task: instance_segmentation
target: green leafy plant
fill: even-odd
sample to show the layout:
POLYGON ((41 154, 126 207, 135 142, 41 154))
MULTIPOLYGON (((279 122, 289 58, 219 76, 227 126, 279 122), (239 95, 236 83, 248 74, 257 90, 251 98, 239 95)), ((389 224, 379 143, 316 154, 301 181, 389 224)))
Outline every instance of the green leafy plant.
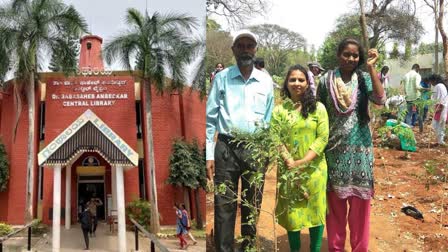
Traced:
MULTIPOLYGON (((201 149, 199 146, 198 141, 195 139, 190 143, 182 139, 175 139, 172 146, 172 153, 170 157, 170 171, 169 176, 166 182, 170 184, 190 190, 194 190, 195 194, 195 199, 196 209, 200 209, 199 194, 199 189, 207 189, 206 165, 205 154, 205 148, 201 149)), ((197 213, 196 220, 197 228, 201 229, 203 226, 202 216, 199 210, 197 213)))
POLYGON ((5 147, 0 138, 0 192, 2 192, 6 190, 9 179, 9 164, 7 155, 5 147))
POLYGON ((435 182, 433 178, 435 174, 437 166, 437 164, 435 160, 428 160, 424 163, 423 167, 424 166, 426 174, 425 178, 425 186, 426 190, 429 190, 431 184, 435 184, 433 183, 435 182))
POLYGON ((147 230, 149 230, 151 218, 151 206, 149 202, 149 201, 144 200, 140 199, 135 199, 127 204, 126 208, 126 212, 128 216, 128 217, 132 218, 145 228, 147 230))
POLYGON ((46 233, 49 231, 49 227, 45 224, 43 223, 41 219, 36 219, 34 220, 35 224, 32 227, 32 234, 34 235, 38 235, 46 233))
MULTIPOLYGON (((248 159, 253 167, 259 168, 261 170, 246 171, 245 176, 249 175, 249 184, 257 189, 254 190, 261 190, 264 180, 265 169, 269 163, 277 166, 279 176, 277 178, 277 190, 288 197, 288 202, 293 205, 300 201, 308 200, 309 194, 309 188, 306 187, 306 182, 309 178, 309 175, 316 167, 309 166, 305 167, 297 167, 293 169, 288 169, 279 150, 279 148, 289 141, 290 133, 290 124, 286 117, 284 122, 280 121, 269 128, 262 124, 258 125, 257 129, 252 133, 243 132, 236 130, 232 130, 232 135, 234 138, 231 142, 249 151, 250 155, 248 159)), ((250 209, 250 213, 247 224, 257 224, 260 210, 272 216, 274 224, 276 220, 275 211, 274 213, 261 209, 256 205, 257 199, 251 202, 247 200, 241 200, 240 203, 250 209)), ((234 194, 234 198, 238 198, 237 192, 232 191, 225 182, 215 187, 215 194, 224 194, 229 190, 234 194)), ((250 242, 256 246, 247 248, 245 252, 252 251, 259 251, 260 247, 257 235, 254 241, 250 242)), ((292 107, 296 105, 290 99, 286 99, 282 102, 284 107, 292 107)), ((276 240, 276 231, 274 227, 273 233, 276 240)), ((251 239, 242 236, 242 240, 251 239)), ((276 250, 277 245, 274 241, 274 249, 276 250)), ((244 196, 246 191, 240 192, 244 196)), ((295 152, 294 148, 291 152, 295 152)))
POLYGON ((12 231, 13 233, 13 228, 9 225, 5 223, 0 223, 0 236, 5 236, 11 233, 12 231))

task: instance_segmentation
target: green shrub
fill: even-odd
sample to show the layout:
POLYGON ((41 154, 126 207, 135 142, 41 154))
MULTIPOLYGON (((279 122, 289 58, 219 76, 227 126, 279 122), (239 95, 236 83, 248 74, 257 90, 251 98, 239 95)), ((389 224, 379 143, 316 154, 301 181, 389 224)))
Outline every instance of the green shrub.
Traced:
POLYGON ((146 230, 149 230, 150 225, 151 213, 151 206, 149 202, 145 200, 140 199, 136 199, 131 202, 127 204, 126 209, 127 217, 132 218, 138 223, 143 226, 146 230))
POLYGON ((9 225, 5 223, 0 223, 0 236, 4 236, 9 234, 9 233, 13 232, 13 228, 9 225))
POLYGON ((0 192, 2 192, 6 190, 7 189, 7 185, 9 178, 9 164, 7 155, 5 147, 0 138, 0 192))
POLYGON ((48 226, 45 224, 41 222, 43 221, 39 219, 35 219, 36 223, 32 226, 32 234, 35 235, 40 235, 48 232, 49 230, 48 226))

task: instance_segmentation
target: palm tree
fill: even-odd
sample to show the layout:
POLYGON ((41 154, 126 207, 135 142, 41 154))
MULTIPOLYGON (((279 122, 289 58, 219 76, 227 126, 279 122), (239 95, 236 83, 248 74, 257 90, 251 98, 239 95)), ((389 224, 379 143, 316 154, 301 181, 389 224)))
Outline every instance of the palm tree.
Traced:
POLYGON ((104 52, 106 62, 110 63, 117 59, 122 63, 125 68, 130 70, 134 57, 136 57, 137 64, 136 69, 141 70, 141 77, 143 81, 146 120, 145 123, 145 166, 149 168, 148 183, 150 187, 150 192, 149 196, 152 208, 151 215, 151 231, 154 233, 158 232, 160 228, 157 200, 156 180, 155 176, 154 147, 152 131, 151 92, 151 84, 153 84, 158 92, 163 92, 166 87, 165 82, 165 78, 169 72, 171 79, 169 83, 172 90, 177 90, 182 92, 186 77, 185 69, 186 65, 192 61, 197 45, 189 36, 194 28, 198 25, 195 18, 180 14, 169 14, 163 15, 156 12, 150 17, 147 12, 144 15, 137 10, 132 8, 127 10, 126 20, 128 29, 105 45, 104 52))
MULTIPOLYGON (((33 217, 33 194, 34 182, 35 146, 36 135, 34 131, 35 125, 35 90, 38 79, 38 69, 40 69, 40 60, 48 54, 53 52, 54 48, 61 44, 61 41, 65 41, 63 35, 70 34, 75 36, 79 36, 87 30, 87 24, 73 6, 68 6, 59 0, 12 0, 11 2, 0 6, 0 51, 6 52, 9 57, 8 59, 13 65, 17 82, 21 84, 19 88, 25 88, 28 107, 28 117, 29 121, 28 128, 27 169, 26 184, 26 199, 25 220, 30 221, 33 217)), ((17 119, 20 114, 20 109, 18 111, 17 119)))

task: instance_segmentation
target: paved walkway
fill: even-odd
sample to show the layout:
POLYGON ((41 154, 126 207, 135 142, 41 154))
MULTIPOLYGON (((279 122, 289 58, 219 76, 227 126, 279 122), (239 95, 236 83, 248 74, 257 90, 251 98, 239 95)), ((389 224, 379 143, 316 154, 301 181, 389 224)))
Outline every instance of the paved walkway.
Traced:
MULTIPOLYGON (((96 237, 90 238, 90 251, 101 252, 118 252, 118 240, 117 233, 111 234, 109 231, 109 226, 105 223, 99 223, 96 233, 96 237)), ((71 252, 86 251, 84 249, 85 245, 81 229, 79 225, 72 225, 70 230, 66 230, 64 226, 61 226, 61 252, 71 252)), ((206 252, 206 243, 204 239, 198 239, 198 244, 189 246, 186 251, 178 249, 179 243, 177 239, 172 238, 166 239, 159 239, 169 250, 174 252, 177 251, 206 252)), ((51 233, 41 238, 33 238, 32 243, 32 251, 38 251, 51 252, 52 248, 51 240, 52 242, 51 233)), ((26 238, 14 238, 5 243, 4 251, 13 252, 26 251, 26 238)), ((135 252, 135 240, 133 232, 127 231, 127 251, 135 252)), ((140 235, 139 244, 139 251, 150 251, 150 240, 140 235)))

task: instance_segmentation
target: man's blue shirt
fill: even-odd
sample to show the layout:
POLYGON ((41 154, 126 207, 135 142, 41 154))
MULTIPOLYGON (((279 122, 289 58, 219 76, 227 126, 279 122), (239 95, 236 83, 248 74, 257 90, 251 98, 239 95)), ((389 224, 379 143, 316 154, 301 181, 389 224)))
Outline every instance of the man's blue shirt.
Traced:
POLYGON ((231 130, 236 129, 247 132, 254 132, 257 125, 268 125, 271 118, 274 102, 272 79, 267 75, 254 67, 250 77, 246 82, 237 66, 231 66, 218 73, 214 78, 213 85, 208 98, 206 110, 206 160, 214 160, 214 135, 217 130, 221 134, 231 135, 231 130))

